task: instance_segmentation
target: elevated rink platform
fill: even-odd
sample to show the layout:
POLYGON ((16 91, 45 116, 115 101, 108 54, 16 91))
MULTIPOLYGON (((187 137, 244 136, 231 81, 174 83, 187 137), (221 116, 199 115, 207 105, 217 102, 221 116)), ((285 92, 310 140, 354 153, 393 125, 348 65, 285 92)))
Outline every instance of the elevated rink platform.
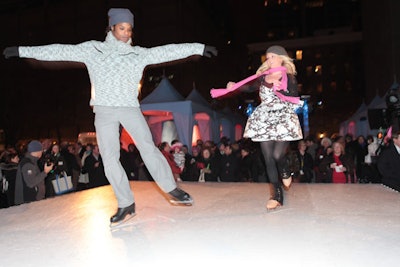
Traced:
POLYGON ((135 181, 130 183, 135 193, 137 215, 121 227, 109 230, 109 218, 115 211, 117 204, 110 185, 0 210, 1 224, 0 266, 198 266, 222 264, 226 266, 322 266, 380 266, 399 266, 400 255, 400 193, 378 184, 293 184, 290 190, 285 193, 285 205, 274 211, 267 211, 265 205, 269 195, 269 184, 245 183, 180 183, 181 187, 193 196, 195 203, 192 207, 172 206, 153 182, 135 181))

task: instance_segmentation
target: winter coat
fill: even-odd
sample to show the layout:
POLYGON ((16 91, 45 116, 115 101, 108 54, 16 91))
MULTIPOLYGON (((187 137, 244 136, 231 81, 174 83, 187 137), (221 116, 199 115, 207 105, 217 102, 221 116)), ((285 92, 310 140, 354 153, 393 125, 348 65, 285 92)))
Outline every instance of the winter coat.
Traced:
POLYGON ((394 144, 390 143, 388 147, 383 150, 379 156, 377 165, 379 171, 382 176, 382 183, 400 192, 400 155, 397 150, 394 144))
POLYGON ((15 192, 15 204, 17 205, 43 199, 45 198, 45 179, 47 175, 46 173, 40 170, 37 163, 39 159, 33 156, 28 152, 21 160, 19 164, 16 177, 15 192))

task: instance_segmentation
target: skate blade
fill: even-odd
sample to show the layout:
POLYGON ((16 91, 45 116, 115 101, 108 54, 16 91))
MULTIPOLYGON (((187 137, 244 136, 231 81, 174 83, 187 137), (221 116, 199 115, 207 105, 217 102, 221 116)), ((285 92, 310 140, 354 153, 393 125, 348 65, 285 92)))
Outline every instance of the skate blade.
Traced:
POLYGON ((179 206, 192 206, 193 204, 193 200, 187 201, 179 201, 172 199, 169 200, 172 205, 179 206))
POLYGON ((292 177, 286 179, 282 179, 282 184, 283 182, 284 188, 285 190, 289 190, 291 186, 292 182, 292 177))
POLYGON ((113 229, 120 228, 128 225, 130 225, 126 223, 132 218, 135 217, 136 213, 132 213, 134 214, 127 214, 123 220, 113 223, 110 223, 110 228, 113 229))
POLYGON ((282 206, 278 201, 274 200, 270 200, 267 202, 266 209, 267 207, 267 211, 274 211, 278 209, 278 208, 282 206))

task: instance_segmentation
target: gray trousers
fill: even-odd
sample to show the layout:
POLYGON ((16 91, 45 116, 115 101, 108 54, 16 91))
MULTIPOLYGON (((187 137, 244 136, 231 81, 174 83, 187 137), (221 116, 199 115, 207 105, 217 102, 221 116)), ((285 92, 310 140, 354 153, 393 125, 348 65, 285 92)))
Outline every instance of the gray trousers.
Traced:
POLYGON ((131 190, 128 178, 120 162, 120 135, 119 128, 121 124, 134 140, 137 147, 144 162, 152 177, 162 191, 167 192, 174 190, 177 186, 173 177, 172 171, 165 158, 155 145, 148 125, 139 107, 116 107, 94 106, 95 119, 94 123, 96 130, 97 141, 104 165, 106 175, 112 187, 118 202, 118 207, 121 208, 129 206, 135 201, 133 192, 131 190))

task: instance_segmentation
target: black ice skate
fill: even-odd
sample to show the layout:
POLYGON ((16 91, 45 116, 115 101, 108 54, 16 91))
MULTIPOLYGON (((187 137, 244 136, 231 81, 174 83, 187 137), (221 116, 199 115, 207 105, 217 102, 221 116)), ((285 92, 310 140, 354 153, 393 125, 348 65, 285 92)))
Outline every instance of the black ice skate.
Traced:
POLYGON ((279 162, 278 166, 279 168, 279 172, 282 179, 282 182, 285 188, 285 190, 287 190, 289 189, 292 182, 292 176, 294 175, 290 168, 290 160, 288 156, 284 156, 279 162))
POLYGON ((110 218, 110 227, 112 228, 120 225, 123 224, 136 215, 135 210, 135 203, 134 203, 129 206, 124 208, 118 208, 117 213, 110 218))
POLYGON ((171 196, 170 203, 176 205, 187 205, 189 206, 193 204, 193 201, 190 195, 181 189, 177 188, 172 191, 168 193, 171 196))
POLYGON ((267 205, 266 206, 267 210, 273 210, 283 205, 283 191, 281 185, 277 183, 273 183, 275 184, 270 184, 271 188, 272 186, 271 193, 271 198, 267 201, 267 205))

